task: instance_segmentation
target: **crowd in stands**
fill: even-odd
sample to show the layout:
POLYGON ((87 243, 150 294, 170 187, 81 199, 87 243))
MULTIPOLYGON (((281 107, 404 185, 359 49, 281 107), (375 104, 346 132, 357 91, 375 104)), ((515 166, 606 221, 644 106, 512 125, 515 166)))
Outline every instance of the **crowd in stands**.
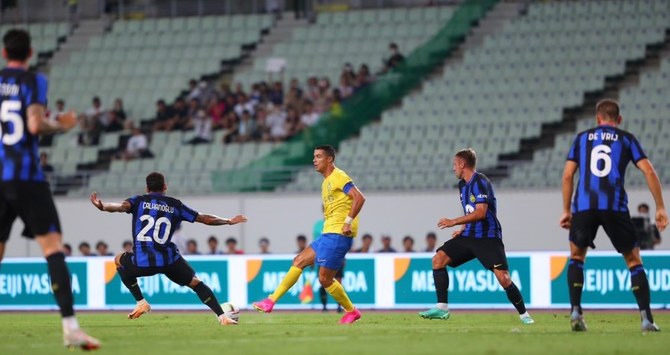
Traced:
MULTIPOLYGON (((225 247, 223 250, 219 248, 219 241, 217 237, 213 235, 209 236, 207 240, 207 246, 204 252, 199 249, 199 245, 196 239, 184 237, 179 228, 174 234, 172 240, 183 255, 241 255, 245 252, 237 247, 238 242, 236 238, 232 237, 227 238, 225 242, 225 247)), ((369 234, 364 234, 361 238, 361 246, 357 248, 352 248, 351 252, 356 253, 360 253, 435 252, 437 239, 435 232, 429 232, 426 236, 426 248, 422 250, 414 250, 414 238, 410 236, 405 236, 402 241, 402 249, 396 250, 392 245, 392 238, 388 235, 381 235, 382 247, 375 250, 373 248, 373 237, 369 234)), ((79 256, 112 256, 115 254, 110 251, 108 245, 103 241, 98 241, 95 246, 95 251, 91 250, 91 245, 87 242, 81 242, 78 247, 79 252, 79 256)), ((269 238, 261 237, 258 241, 258 250, 255 254, 271 254, 269 238)), ((307 238, 303 235, 296 236, 296 253, 298 253, 306 248, 308 244, 307 238)), ((122 248, 123 252, 132 252, 133 244, 131 240, 127 240, 122 243, 122 248)), ((71 245, 66 243, 64 246, 66 256, 72 256, 72 249, 71 245)))
MULTIPOLYGON (((343 66, 338 84, 331 83, 329 78, 313 76, 301 83, 294 77, 286 89, 281 81, 253 83, 250 88, 244 88, 240 82, 232 87, 224 82, 218 89, 204 81, 190 80, 188 89, 172 103, 160 98, 156 103, 156 112, 154 118, 137 125, 128 115, 120 98, 116 98, 111 109, 107 109, 99 97, 93 97, 91 107, 80 114, 78 144, 83 146, 98 145, 102 133, 122 131, 129 136, 125 148, 120 149, 115 158, 129 160, 154 156, 148 147, 152 132, 190 131, 189 139, 184 144, 212 143, 215 130, 226 130, 221 143, 225 144, 233 142, 281 142, 316 124, 321 114, 328 112, 336 115, 341 113, 341 104, 359 90, 373 82, 375 78, 367 64, 361 64, 357 70, 349 62, 343 66)), ((390 56, 383 59, 382 69, 375 75, 382 75, 405 59, 394 42, 389 44, 390 56)), ((60 98, 49 114, 51 120, 66 112, 66 102, 60 98)), ((42 145, 51 145, 50 141, 44 141, 42 145)))

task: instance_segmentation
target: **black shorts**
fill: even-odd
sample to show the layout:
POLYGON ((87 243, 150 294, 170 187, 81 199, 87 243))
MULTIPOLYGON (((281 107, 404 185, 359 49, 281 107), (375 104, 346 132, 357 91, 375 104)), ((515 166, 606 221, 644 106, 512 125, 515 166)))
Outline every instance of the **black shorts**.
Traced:
POLYGON ((0 242, 4 242, 8 240, 13 222, 19 216, 24 223, 25 228, 22 234, 26 237, 33 238, 37 235, 43 235, 52 232, 61 233, 61 228, 57 211, 54 203, 48 182, 10 181, 12 182, 0 182, 0 242))
POLYGON ((185 286, 189 284, 195 276, 195 273, 193 269, 183 257, 181 257, 171 265, 158 267, 138 267, 132 262, 133 253, 125 252, 120 256, 120 264, 122 265, 124 274, 130 277, 139 277, 152 276, 158 274, 164 274, 172 281, 181 286, 185 286))
POLYGON ((616 250, 620 253, 628 252, 638 246, 638 240, 633 223, 628 212, 601 211, 595 210, 590 210, 572 214, 572 224, 570 230, 569 240, 574 243, 577 247, 584 248, 590 247, 595 248, 594 240, 596 236, 598 228, 602 226, 616 250))
POLYGON ((459 266, 475 258, 479 260, 483 267, 490 270, 494 269, 505 270, 509 270, 503 243, 501 239, 496 237, 492 238, 484 237, 485 238, 463 237, 459 236, 451 239, 443 244, 437 251, 443 251, 451 260, 448 265, 454 268, 459 266))

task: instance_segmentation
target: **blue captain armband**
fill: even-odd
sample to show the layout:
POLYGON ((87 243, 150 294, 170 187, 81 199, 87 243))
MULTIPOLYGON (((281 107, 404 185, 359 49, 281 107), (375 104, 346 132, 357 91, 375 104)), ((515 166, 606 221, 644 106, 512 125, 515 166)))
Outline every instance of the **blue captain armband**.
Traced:
POLYGON ((348 193, 353 187, 355 187, 354 183, 351 181, 350 181, 344 185, 343 189, 342 189, 345 194, 349 194, 348 193))

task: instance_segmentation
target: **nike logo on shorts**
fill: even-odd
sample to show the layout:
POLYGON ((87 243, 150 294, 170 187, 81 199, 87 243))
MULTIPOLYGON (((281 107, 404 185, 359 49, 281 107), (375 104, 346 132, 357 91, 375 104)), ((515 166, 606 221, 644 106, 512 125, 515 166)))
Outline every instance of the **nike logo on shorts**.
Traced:
POLYGON ((497 268, 502 266, 504 264, 495 264, 494 263, 493 268, 497 268))
POLYGON ((326 259, 317 259, 316 261, 319 263, 321 263, 326 262, 326 259))

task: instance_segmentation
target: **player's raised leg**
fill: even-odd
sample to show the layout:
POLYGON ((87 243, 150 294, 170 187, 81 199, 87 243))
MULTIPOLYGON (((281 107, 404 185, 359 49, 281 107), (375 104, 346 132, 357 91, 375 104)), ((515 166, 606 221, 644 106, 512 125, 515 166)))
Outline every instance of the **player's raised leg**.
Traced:
POLYGON ((506 292, 508 299, 518 311, 520 319, 524 324, 533 324, 534 321, 526 310, 525 303, 520 291, 511 279, 509 272, 507 269, 507 263, 497 266, 494 266, 493 271, 500 284, 506 292))
POLYGON ((132 312, 128 314, 128 319, 135 319, 141 317, 142 315, 151 311, 151 307, 144 297, 138 283, 136 275, 133 274, 134 266, 131 261, 132 253, 123 253, 115 256, 115 262, 117 270, 122 282, 130 292, 136 301, 136 305, 132 312))
POLYGON ((444 320, 449 319, 450 315, 448 307, 448 298, 449 278, 446 267, 451 261, 448 255, 443 250, 439 249, 438 250, 432 259, 433 275, 436 292, 437 300, 436 306, 426 311, 418 313, 422 318, 429 319, 440 319, 444 320))
POLYGON ((318 248, 319 239, 306 248, 294 258, 292 266, 273 293, 261 301, 252 303, 253 307, 260 312, 269 313, 271 312, 275 304, 299 279, 305 267, 314 264, 316 254, 314 248, 318 248))
POLYGON ((70 273, 65 261, 65 256, 62 251, 61 234, 58 232, 52 232, 44 235, 39 235, 35 238, 42 249, 46 259, 53 293, 60 310, 62 318, 63 333, 64 345, 68 347, 79 347, 85 350, 91 350, 100 348, 100 342, 96 339, 87 335, 84 331, 80 329, 78 322, 75 316, 73 307, 74 301, 71 286, 70 273))
POLYGON ((648 279, 642 263, 639 251, 639 248, 635 247, 630 251, 622 253, 630 272, 632 291, 636 299, 640 311, 641 323, 641 331, 660 331, 660 327, 654 322, 650 306, 650 291, 648 279))
POLYGON ((583 311, 581 305, 581 301, 584 279, 584 262, 588 249, 579 247, 571 240, 570 245, 571 256, 568 265, 568 287, 571 305, 571 312, 570 317, 572 331, 585 331, 588 329, 584 320, 583 311))

